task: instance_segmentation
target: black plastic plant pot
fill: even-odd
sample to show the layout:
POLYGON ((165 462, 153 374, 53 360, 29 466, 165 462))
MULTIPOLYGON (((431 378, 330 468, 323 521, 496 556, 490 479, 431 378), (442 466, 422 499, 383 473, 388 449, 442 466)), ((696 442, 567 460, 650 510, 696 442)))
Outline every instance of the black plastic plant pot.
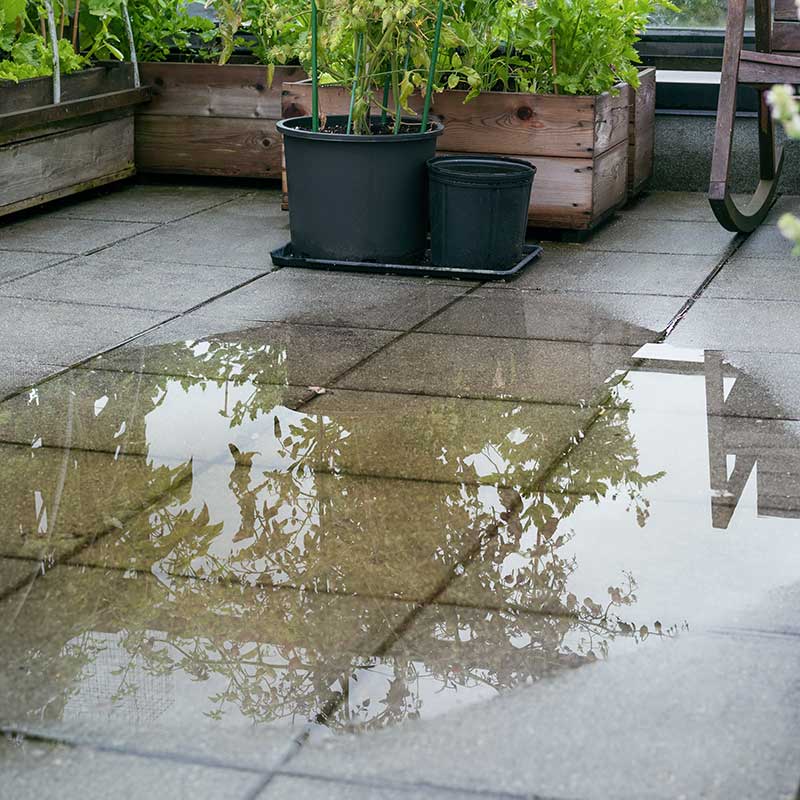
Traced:
POLYGON ((504 270, 519 262, 523 254, 532 186, 536 168, 527 162, 509 158, 464 156, 460 157, 437 157, 428 161, 429 179, 431 241, 431 262, 436 266, 486 270, 504 270))
MULTIPOLYGON (((289 195, 291 240, 294 253, 308 258, 374 262, 414 263, 424 256, 427 241, 427 163, 435 154, 437 137, 444 131, 441 123, 432 123, 430 131, 387 135, 348 135, 343 133, 313 132, 311 116, 280 121, 277 128, 283 134, 289 195)), ((328 130, 346 129, 347 116, 328 116, 325 125, 328 130)), ((379 118, 373 118, 373 124, 379 124, 379 118)))

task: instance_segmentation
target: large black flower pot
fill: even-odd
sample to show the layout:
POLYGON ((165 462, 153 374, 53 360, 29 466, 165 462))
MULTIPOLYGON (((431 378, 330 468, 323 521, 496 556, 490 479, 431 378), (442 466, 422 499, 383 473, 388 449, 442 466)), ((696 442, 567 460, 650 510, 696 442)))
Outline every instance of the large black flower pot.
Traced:
MULTIPOLYGON (((291 236, 293 252, 306 258, 391 263, 415 263, 425 254, 428 222, 426 162, 435 155, 437 137, 444 131, 442 124, 434 123, 428 132, 402 133, 398 135, 355 135, 311 131, 311 116, 280 121, 277 128, 283 134, 289 195, 291 236)), ((346 129, 347 117, 331 116, 326 119, 326 129, 346 129)))

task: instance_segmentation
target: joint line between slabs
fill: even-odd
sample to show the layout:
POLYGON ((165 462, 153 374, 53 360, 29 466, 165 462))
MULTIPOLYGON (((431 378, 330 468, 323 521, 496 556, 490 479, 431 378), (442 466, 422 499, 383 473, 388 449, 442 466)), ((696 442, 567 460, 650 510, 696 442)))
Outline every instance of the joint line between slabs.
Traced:
MULTIPOLYGON (((455 581, 458 576, 457 570, 470 566, 479 554, 483 545, 498 536, 500 525, 495 525, 495 531, 486 536, 480 533, 474 544, 459 561, 454 564, 440 582, 426 597, 419 601, 399 623, 393 627, 386 637, 373 651, 373 657, 384 657, 394 645, 398 643, 424 610, 435 603, 437 598, 443 594, 455 581)), ((539 485, 545 485, 555 471, 574 450, 581 444, 592 427, 603 415, 605 404, 610 399, 610 389, 604 400, 581 431, 581 437, 576 441, 571 441, 551 461, 542 474, 539 485)), ((324 706, 317 719, 323 725, 344 702, 343 698, 334 697, 324 706)), ((288 756, 288 764, 298 755, 311 733, 307 731, 299 738, 297 752, 288 756)), ((348 677, 352 674, 352 670, 348 670, 348 677)))
MULTIPOLYGON (((333 376, 329 382, 330 388, 334 386, 353 372, 366 364, 372 359, 383 352, 391 346, 401 341, 411 334, 415 333, 422 327, 485 285, 484 281, 475 285, 462 294, 452 299, 410 328, 391 339, 337 375, 333 376)), ((298 405, 296 410, 300 410, 314 401, 320 395, 316 393, 307 399, 303 399, 298 405)))
POLYGON ((685 302, 669 323, 656 343, 663 343, 674 331, 677 326, 681 323, 688 313, 713 282, 718 275, 730 260, 749 238, 751 234, 743 234, 739 233, 728 246, 717 263, 700 285, 685 302))

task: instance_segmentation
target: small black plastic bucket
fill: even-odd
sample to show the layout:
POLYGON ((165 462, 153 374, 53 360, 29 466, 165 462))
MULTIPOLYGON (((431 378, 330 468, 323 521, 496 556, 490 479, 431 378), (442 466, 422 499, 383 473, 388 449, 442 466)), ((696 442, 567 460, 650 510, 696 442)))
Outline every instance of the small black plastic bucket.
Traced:
POLYGON ((523 256, 531 191, 536 168, 527 162, 509 158, 460 156, 435 157, 428 161, 432 263, 437 266, 482 269, 505 270, 519 262, 523 256))

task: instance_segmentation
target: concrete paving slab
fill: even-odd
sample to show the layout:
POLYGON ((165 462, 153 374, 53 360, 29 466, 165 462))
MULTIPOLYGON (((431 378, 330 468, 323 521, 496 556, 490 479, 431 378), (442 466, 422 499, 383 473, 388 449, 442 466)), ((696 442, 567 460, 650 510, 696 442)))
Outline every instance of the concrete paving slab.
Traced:
POLYGON ((111 369, 180 376, 233 377, 247 375, 247 379, 258 384, 270 383, 325 387, 337 376, 395 338, 395 333, 374 330, 276 323, 257 323, 205 314, 205 308, 164 325, 120 349, 92 360, 86 366, 92 369, 111 369))
POLYGON ((77 449, 110 454, 140 455, 171 466, 231 460, 229 446, 232 442, 245 451, 252 450, 254 442, 264 437, 274 438, 275 416, 292 415, 288 408, 310 394, 308 388, 266 383, 258 384, 244 378, 219 378, 212 372, 188 377, 80 369, 70 371, 38 386, 34 391, 13 397, 0 406, 0 440, 49 448, 77 449))
POLYGON ((25 275, 36 272, 52 264, 70 257, 48 254, 4 250, 0 250, 0 286, 6 282, 25 275))
POLYGON ((648 192, 638 198, 623 209, 621 213, 623 217, 629 217, 641 220, 652 220, 662 222, 682 221, 695 222, 716 222, 706 195, 697 192, 665 191, 663 192, 648 192))
POLYGON ((205 307, 206 314, 219 314, 225 317, 236 316, 251 320, 373 328, 387 330, 408 330, 466 292, 468 288, 458 283, 443 284, 420 280, 398 280, 394 278, 297 270, 281 269, 252 284, 205 307))
POLYGON ((637 348, 572 342, 557 342, 432 334, 409 334, 395 342, 336 384, 344 388, 488 399, 516 399, 521 401, 580 405, 600 401, 607 391, 607 383, 617 372, 630 366, 632 357, 637 348))
POLYGON ((50 214, 51 219, 60 217, 106 221, 119 221, 149 223, 165 223, 185 217, 244 196, 253 192, 244 188, 221 186, 137 184, 124 187, 84 200, 78 198, 50 214))
POLYGON ((379 782, 341 781, 331 781, 314 777, 294 777, 277 775, 270 782, 263 792, 257 796, 257 800, 324 800, 408 800, 412 797, 418 800, 467 800, 467 798, 493 800, 497 795, 462 791, 434 785, 430 781, 423 785, 415 785, 403 787, 388 786, 379 782))
POLYGON ((455 570, 476 551, 480 535, 493 524, 494 505, 477 491, 449 485, 379 479, 304 470, 288 473, 260 454, 254 457, 252 468, 235 468, 233 463, 215 466, 197 475, 181 495, 164 499, 160 513, 146 510, 70 560, 72 564, 150 571, 155 563, 163 574, 245 585, 301 589, 306 593, 327 592, 350 596, 393 598, 422 603, 446 585, 455 570), (184 521, 177 529, 172 523, 176 518, 184 521), (269 507, 270 517, 259 510, 269 507))
POLYGON ((501 290, 484 288, 477 290, 424 325, 420 330, 439 333, 627 345, 638 345, 656 340, 683 304, 682 298, 649 295, 548 293, 501 290))
POLYGON ((93 250, 142 233, 153 228, 152 224, 57 218, 42 214, 0 227, 0 248, 7 250, 27 250, 44 253, 84 254, 93 250))
POLYGON ((92 256, 76 259, 35 274, 0 285, 0 295, 25 298, 170 312, 183 312, 213 297, 252 280, 258 274, 246 269, 205 267, 176 263, 130 260, 112 258, 106 250, 92 256))
POLYGON ((702 222, 672 221, 666 225, 662 220, 640 219, 624 215, 602 227, 582 246, 589 250, 603 250, 613 252, 655 253, 681 255, 714 255, 721 256, 734 239, 734 235, 724 229, 716 222, 702 222))
POLYGON ((714 298, 784 300, 800 302, 800 258, 789 255, 783 258, 747 258, 734 256, 723 268, 704 292, 704 296, 714 298))
POLYGON ((766 797, 790 800, 796 795, 800 709, 796 676, 800 647, 796 639, 687 635, 662 647, 642 648, 638 653, 573 670, 483 704, 433 720, 303 750, 290 764, 290 769, 326 777, 379 781, 410 785, 435 775, 438 783, 465 790, 507 792, 530 796, 581 798, 667 798, 686 797, 759 799, 766 797))
POLYGON ((172 468, 156 465, 142 457, 106 454, 75 450, 64 450, 3 444, 0 448, 3 460, 0 470, 3 479, 0 494, 9 522, 0 529, 0 556, 32 559, 49 564, 86 546, 107 533, 118 530, 132 515, 140 513, 156 500, 168 504, 184 493, 194 477, 202 472, 200 464, 172 468))
POLYGON ((83 305, 78 304, 0 297, 0 358, 30 363, 71 364, 118 344, 168 318, 170 313, 83 305))
POLYGON ((720 350, 731 349, 745 352, 784 353, 800 353, 800 304, 794 302, 708 298, 699 299, 669 337, 669 343, 677 346, 720 350))
POLYGON ((33 364, 0 357, 0 400, 9 395, 25 387, 30 386, 59 371, 60 367, 52 365, 33 364))
POLYGON ((35 561, 23 559, 0 557, 0 596, 4 596, 11 591, 33 578, 40 570, 40 564, 35 561))
POLYGON ((789 260, 793 246, 791 242, 784 237, 775 225, 762 225, 748 237, 737 252, 737 257, 758 258, 773 258, 789 260))
POLYGON ((5 728, 61 738, 80 743, 192 760, 213 758, 216 764, 267 771, 279 764, 298 737, 334 704, 351 663, 367 656, 385 640, 408 613, 408 605, 392 601, 270 589, 210 580, 185 580, 164 575, 153 565, 156 574, 57 566, 24 591, 3 600, 3 634, 0 646, 5 667, 0 679, 4 700, 0 721, 5 728))
POLYGON ((0 769, 3 775, 2 797, 17 800, 39 800, 44 797, 58 797, 67 800, 105 800, 110 796, 126 800, 136 800, 145 796, 168 798, 219 798, 223 800, 243 800, 257 790, 265 778, 255 773, 215 768, 202 765, 163 760, 22 739, 0 739, 0 769))
POLYGON ((163 226, 150 232, 144 239, 124 242, 113 249, 109 256, 137 260, 149 260, 188 264, 243 268, 264 271, 272 268, 270 251, 289 242, 288 215, 281 216, 271 200, 248 197, 163 226))
POLYGON ((578 245, 546 244, 542 257, 511 282, 493 284, 497 288, 527 289, 546 292, 560 291, 579 292, 608 292, 630 294, 658 294, 688 297, 696 290, 715 266, 717 256, 670 256, 648 253, 610 253, 585 249, 578 245))
POLYGON ((303 409, 309 414, 329 420, 341 438, 348 433, 334 453, 325 458, 323 453, 312 453, 310 463, 321 470, 330 462, 339 473, 462 484, 487 484, 536 485, 544 473, 585 425, 592 411, 572 406, 522 404, 511 401, 489 401, 354 391, 337 389, 315 399, 303 409), (501 457, 509 447, 514 458, 501 457))
POLYGON ((796 195, 783 195, 777 199, 769 213, 763 224, 776 225, 780 217, 785 213, 800 214, 800 196, 796 195))

